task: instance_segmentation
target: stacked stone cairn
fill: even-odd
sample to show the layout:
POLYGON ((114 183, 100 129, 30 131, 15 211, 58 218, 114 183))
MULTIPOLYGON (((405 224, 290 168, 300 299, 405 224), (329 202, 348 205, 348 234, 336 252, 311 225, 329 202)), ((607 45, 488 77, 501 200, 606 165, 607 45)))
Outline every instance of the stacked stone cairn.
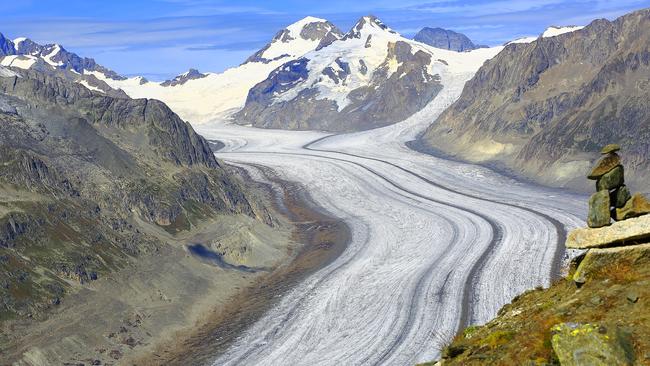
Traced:
POLYGON ((620 151, 620 146, 616 144, 611 144, 604 147, 601 152, 603 156, 596 164, 588 176, 589 179, 596 180, 596 188, 597 192, 591 196, 589 202, 588 225, 591 228, 597 228, 610 225, 612 219, 616 221, 621 221, 626 219, 643 215, 650 213, 650 202, 646 197, 641 194, 631 194, 624 181, 624 169, 621 163, 621 159, 617 152, 620 151))

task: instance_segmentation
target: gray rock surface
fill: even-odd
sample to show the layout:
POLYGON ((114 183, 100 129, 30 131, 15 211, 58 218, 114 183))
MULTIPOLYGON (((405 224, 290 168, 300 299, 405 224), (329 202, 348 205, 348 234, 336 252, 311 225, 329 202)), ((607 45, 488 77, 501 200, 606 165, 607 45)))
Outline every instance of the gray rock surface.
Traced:
POLYGON ((612 195, 611 203, 613 207, 617 208, 621 208, 630 200, 631 196, 630 190, 625 186, 623 184, 623 186, 616 190, 612 195))
POLYGON ((626 352, 626 345, 628 342, 624 339, 624 336, 615 330, 610 330, 605 327, 595 324, 561 323, 552 328, 551 344, 562 366, 578 366, 585 365, 598 366, 621 365, 629 365, 633 362, 626 352))
POLYGON ((463 34, 440 28, 433 28, 425 27, 416 34, 413 39, 419 42, 427 44, 434 47, 460 52, 469 51, 479 48, 485 47, 473 43, 468 37, 463 34))

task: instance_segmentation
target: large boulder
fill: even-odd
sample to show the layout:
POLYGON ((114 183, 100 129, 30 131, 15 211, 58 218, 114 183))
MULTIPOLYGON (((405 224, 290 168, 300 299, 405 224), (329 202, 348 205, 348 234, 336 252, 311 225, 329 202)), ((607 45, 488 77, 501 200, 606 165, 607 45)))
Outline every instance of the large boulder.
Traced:
POLYGON ((616 216, 616 221, 625 220, 629 218, 641 216, 650 213, 650 202, 644 195, 637 193, 632 196, 626 203, 622 208, 616 208, 616 216))
POLYGON ((588 222, 588 226, 592 228, 597 228, 609 225, 611 220, 610 211, 610 196, 608 190, 603 190, 594 194, 590 197, 589 204, 588 222))
POLYGON ((606 190, 611 190, 620 187, 624 184, 624 169, 622 165, 618 165, 613 169, 602 176, 597 182, 597 191, 606 190))
POLYGON ((650 244, 644 244, 620 246, 606 248, 597 248, 589 249, 579 263, 573 275, 572 279, 579 285, 590 281, 603 275, 602 268, 609 266, 615 261, 617 263, 646 263, 650 258, 650 244))
POLYGON ((551 340, 552 346, 562 366, 577 366, 588 365, 592 366, 631 365, 632 361, 626 352, 624 337, 616 330, 612 330, 597 324, 561 323, 552 328, 552 336, 551 340))
POLYGON ((630 244, 645 239, 650 238, 650 215, 639 217, 617 222, 608 227, 598 228, 581 228, 571 231, 568 236, 565 246, 571 249, 579 249, 600 248, 618 245, 630 244))

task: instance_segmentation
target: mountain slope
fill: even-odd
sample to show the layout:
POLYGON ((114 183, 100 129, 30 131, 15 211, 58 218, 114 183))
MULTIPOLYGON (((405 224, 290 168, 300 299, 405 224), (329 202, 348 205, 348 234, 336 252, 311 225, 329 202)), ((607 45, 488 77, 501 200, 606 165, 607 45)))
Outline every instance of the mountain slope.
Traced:
MULTIPOLYGON (((160 101, 111 97, 88 89, 74 82, 35 70, 8 69, 0 66, 0 176, 0 320, 42 318, 47 310, 62 302, 67 294, 82 290, 86 284, 138 263, 140 258, 159 253, 167 239, 161 233, 173 234, 193 229, 203 221, 225 215, 244 215, 271 224, 269 214, 237 176, 216 160, 206 141, 160 101)), ((3 327, 0 338, 7 333, 3 327)), ((0 346, 0 354, 7 350, 0 346)))
POLYGON ((594 152, 608 143, 621 143, 626 161, 626 177, 641 190, 648 190, 650 147, 650 38, 650 10, 645 9, 622 17, 614 21, 597 20, 581 30, 554 31, 529 43, 511 43, 497 56, 486 63, 466 85, 460 99, 436 120, 422 137, 428 145, 473 161, 497 161, 545 184, 587 189, 583 178, 588 172, 594 152))
POLYGON ((196 124, 204 123, 216 119, 223 119, 243 107, 248 92, 253 86, 266 78, 273 69, 290 60, 300 57, 306 53, 339 38, 342 34, 334 25, 324 20, 312 17, 307 17, 291 25, 278 33, 269 44, 257 52, 241 65, 227 70, 222 73, 208 73, 203 77, 176 84, 150 82, 141 77, 120 80, 98 72, 91 73, 114 88, 121 89, 133 98, 153 98, 163 101, 184 119, 196 124))
POLYGON ((331 131, 350 131, 371 129, 401 121, 424 107, 443 88, 438 69, 447 67, 445 59, 459 58, 449 51, 437 49, 403 38, 375 17, 367 16, 361 18, 357 23, 344 37, 281 66, 272 72, 268 78, 251 89, 244 108, 234 116, 235 122, 266 128, 311 129, 331 131))
POLYGON ((468 37, 463 34, 440 28, 433 28, 425 27, 416 34, 413 39, 416 41, 438 48, 461 52, 468 51, 479 48, 484 47, 473 43, 468 37))

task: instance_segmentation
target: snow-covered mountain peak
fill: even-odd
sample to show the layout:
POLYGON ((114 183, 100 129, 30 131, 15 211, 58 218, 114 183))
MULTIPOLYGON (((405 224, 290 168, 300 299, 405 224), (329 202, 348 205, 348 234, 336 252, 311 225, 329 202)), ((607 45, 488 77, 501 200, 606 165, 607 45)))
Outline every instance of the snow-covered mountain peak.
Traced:
POLYGON ((342 34, 338 28, 327 20, 313 17, 307 17, 290 25, 276 34, 270 43, 250 57, 245 63, 256 62, 268 63, 283 59, 287 60, 301 56, 308 52, 318 48, 321 48, 330 43, 341 38, 342 34))
POLYGON ((25 37, 18 37, 13 40, 15 46, 18 47, 19 44, 29 39, 25 37))
POLYGON ((362 38, 373 35, 390 33, 393 34, 398 34, 385 25, 378 17, 371 15, 361 17, 348 33, 345 36, 346 39, 351 38, 362 38))
POLYGON ((191 68, 189 70, 177 76, 173 80, 168 80, 160 84, 160 85, 164 87, 171 86, 181 85, 191 80, 195 80, 204 78, 208 76, 207 74, 200 73, 197 69, 191 68))
POLYGON ((327 32, 331 31, 334 27, 331 23, 324 19, 308 16, 292 24, 278 34, 285 34, 294 39, 300 39, 298 38, 314 40, 317 38, 320 39, 325 36, 327 32), (311 32, 312 28, 317 32, 311 32), (321 33, 317 31, 321 29, 321 33))

